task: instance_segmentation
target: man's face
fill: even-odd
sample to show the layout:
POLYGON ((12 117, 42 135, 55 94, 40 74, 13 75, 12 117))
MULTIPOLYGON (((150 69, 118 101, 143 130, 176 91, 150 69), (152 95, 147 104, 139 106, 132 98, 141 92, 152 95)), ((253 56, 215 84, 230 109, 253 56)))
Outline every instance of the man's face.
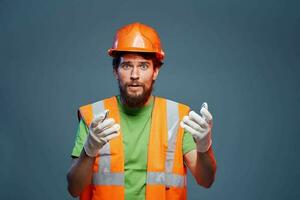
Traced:
POLYGON ((146 59, 136 53, 128 53, 121 56, 119 67, 114 71, 115 78, 118 80, 121 97, 123 102, 130 107, 141 107, 146 103, 150 96, 152 92, 154 82, 156 79, 160 68, 154 68, 153 61, 150 59, 146 59))

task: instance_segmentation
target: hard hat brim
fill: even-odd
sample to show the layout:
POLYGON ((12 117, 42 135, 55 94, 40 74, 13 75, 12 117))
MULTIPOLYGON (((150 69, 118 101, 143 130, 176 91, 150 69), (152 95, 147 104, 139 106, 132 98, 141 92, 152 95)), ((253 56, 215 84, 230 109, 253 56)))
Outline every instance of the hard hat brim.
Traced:
POLYGON ((140 53, 152 53, 156 54, 157 58, 162 61, 164 58, 164 52, 158 53, 160 52, 154 51, 146 50, 143 48, 135 48, 131 47, 129 48, 125 48, 119 49, 121 48, 115 49, 110 48, 108 51, 108 53, 111 57, 115 57, 119 54, 117 53, 126 52, 130 52, 135 53, 133 52, 140 53))

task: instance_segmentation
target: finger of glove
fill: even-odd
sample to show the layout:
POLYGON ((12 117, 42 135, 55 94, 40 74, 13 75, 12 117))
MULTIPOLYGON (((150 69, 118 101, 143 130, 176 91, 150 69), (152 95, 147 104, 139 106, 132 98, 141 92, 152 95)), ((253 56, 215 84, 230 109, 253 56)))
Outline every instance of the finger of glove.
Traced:
POLYGON ((106 140, 109 141, 114 138, 120 135, 120 133, 118 132, 116 133, 111 134, 107 136, 106 135, 106 140))
POLYGON ((207 122, 210 122, 212 120, 212 116, 210 112, 208 111, 209 110, 204 107, 202 107, 200 111, 200 112, 204 118, 205 118, 207 122))
POLYGON ((197 112, 191 111, 189 114, 189 118, 194 121, 198 124, 203 127, 208 127, 208 124, 203 117, 196 113, 197 112))
POLYGON ((92 129, 93 128, 97 127, 99 123, 103 121, 107 115, 107 114, 109 111, 110 110, 106 110, 100 114, 95 116, 95 118, 93 118, 91 125, 92 129))
POLYGON ((186 115, 183 119, 183 121, 184 123, 197 131, 203 132, 207 129, 201 127, 200 125, 192 120, 187 116, 186 115))
POLYGON ((188 132, 192 134, 193 137, 201 139, 203 138, 203 134, 197 131, 191 127, 184 123, 182 125, 184 129, 188 132))
POLYGON ((105 119, 102 123, 99 123, 97 127, 94 128, 94 132, 98 133, 103 131, 108 128, 112 127, 115 123, 115 120, 112 118, 107 118, 109 119, 105 119))
POLYGON ((119 131, 120 127, 120 125, 118 124, 114 124, 113 126, 104 130, 99 134, 101 137, 105 137, 111 134, 116 133, 119 131))
POLYGON ((201 109, 203 107, 207 109, 208 111, 208 106, 207 102, 205 102, 201 105, 201 109))

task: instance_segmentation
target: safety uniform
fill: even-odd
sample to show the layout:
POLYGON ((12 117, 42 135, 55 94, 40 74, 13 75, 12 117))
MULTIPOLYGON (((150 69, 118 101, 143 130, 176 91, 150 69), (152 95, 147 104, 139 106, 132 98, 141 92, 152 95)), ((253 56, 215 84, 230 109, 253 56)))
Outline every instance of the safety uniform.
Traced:
MULTIPOLYGON (((151 120, 151 128, 149 137, 147 161, 146 190, 145 199, 151 199, 155 198, 164 199, 186 199, 186 169, 183 163, 183 155, 182 146, 184 131, 178 126, 181 118, 188 113, 189 107, 163 98, 155 97, 151 120)), ((122 122, 121 125, 121 136, 113 139, 101 149, 96 159, 93 169, 93 181, 92 185, 88 186, 82 194, 80 199, 124 199, 124 153, 122 137, 122 122)), ((120 114, 118 106, 118 101, 116 97, 112 97, 80 108, 79 113, 80 118, 89 126, 94 116, 106 109, 110 110, 110 117, 114 118, 116 123, 120 123, 120 114)))

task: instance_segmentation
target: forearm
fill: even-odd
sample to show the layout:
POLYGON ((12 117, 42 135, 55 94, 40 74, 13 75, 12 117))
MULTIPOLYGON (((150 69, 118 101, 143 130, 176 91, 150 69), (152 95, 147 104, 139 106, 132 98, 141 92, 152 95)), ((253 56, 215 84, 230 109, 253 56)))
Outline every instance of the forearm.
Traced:
POLYGON ((85 154, 84 149, 81 153, 80 157, 73 163, 67 175, 68 185, 68 190, 70 194, 74 197, 76 197, 80 195, 83 190, 87 185, 91 183, 92 177, 92 172, 93 166, 95 159, 90 157, 85 154))
POLYGON ((208 151, 204 153, 197 152, 197 156, 196 163, 195 171, 194 175, 196 180, 197 180, 197 183, 207 188, 209 188, 212 184, 214 181, 216 170, 216 163, 213 152, 212 147, 210 147, 208 151))

